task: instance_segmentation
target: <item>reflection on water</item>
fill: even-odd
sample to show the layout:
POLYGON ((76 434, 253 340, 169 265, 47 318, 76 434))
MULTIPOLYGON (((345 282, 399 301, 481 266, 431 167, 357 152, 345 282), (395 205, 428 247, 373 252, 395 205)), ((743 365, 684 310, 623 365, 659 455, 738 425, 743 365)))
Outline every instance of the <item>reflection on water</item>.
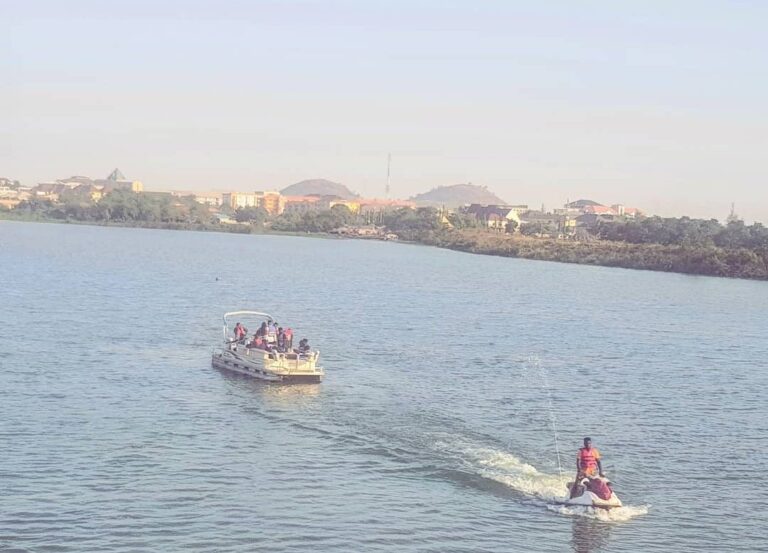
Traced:
POLYGON ((222 369, 215 368, 229 384, 237 389, 253 393, 262 398, 272 400, 277 404, 282 404, 288 407, 294 407, 303 399, 312 398, 319 395, 322 389, 322 383, 286 383, 270 382, 222 369))
POLYGON ((571 544, 575 553, 592 553, 603 550, 608 543, 610 532, 610 524, 605 523, 591 518, 575 516, 572 522, 572 535, 571 544))
POLYGON ((322 385, 317 383, 296 383, 290 384, 268 383, 261 390, 265 397, 286 403, 288 405, 294 405, 297 400, 314 397, 318 395, 322 389, 322 385))

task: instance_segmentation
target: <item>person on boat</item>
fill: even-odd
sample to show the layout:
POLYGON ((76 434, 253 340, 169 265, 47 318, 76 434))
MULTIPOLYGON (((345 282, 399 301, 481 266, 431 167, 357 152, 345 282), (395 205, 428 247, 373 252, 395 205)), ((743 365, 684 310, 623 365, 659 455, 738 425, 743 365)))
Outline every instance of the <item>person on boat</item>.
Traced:
POLYGON ((292 348, 293 330, 289 327, 284 330, 286 342, 285 346, 287 351, 290 351, 292 348))
MULTIPOLYGON (((579 449, 577 456, 577 473, 575 483, 581 482, 585 478, 593 478, 598 475, 602 477, 604 476, 601 463, 601 456, 597 448, 592 447, 592 441, 590 437, 585 437, 583 441, 584 446, 579 449)), ((571 497, 575 497, 577 485, 573 485, 572 490, 571 497)))
POLYGON ((266 322, 262 322, 261 326, 257 330, 256 335, 262 338, 266 338, 268 332, 267 328, 267 324, 266 322))
POLYGON ((271 321, 267 327, 267 340, 270 344, 276 342, 277 334, 277 327, 274 321, 271 321))
POLYGON ((248 348, 263 348, 263 338, 262 338, 257 334, 255 334, 252 339, 247 345, 248 348))
POLYGON ((301 339, 299 343, 299 347, 297 351, 297 353, 305 355, 310 353, 311 349, 311 348, 308 342, 308 339, 304 338, 302 339, 301 339))
POLYGON ((247 335, 248 329, 239 322, 237 322, 234 328, 235 341, 240 341, 244 339, 247 335))
POLYGON ((590 437, 585 437, 583 441, 584 446, 580 448, 577 457, 577 470, 581 477, 587 477, 591 478, 597 475, 603 477, 604 475, 601 463, 601 455, 597 448, 592 447, 592 441, 590 437))
POLYGON ((282 327, 279 326, 277 336, 277 347, 278 351, 282 352, 286 352, 286 336, 284 331, 282 327))

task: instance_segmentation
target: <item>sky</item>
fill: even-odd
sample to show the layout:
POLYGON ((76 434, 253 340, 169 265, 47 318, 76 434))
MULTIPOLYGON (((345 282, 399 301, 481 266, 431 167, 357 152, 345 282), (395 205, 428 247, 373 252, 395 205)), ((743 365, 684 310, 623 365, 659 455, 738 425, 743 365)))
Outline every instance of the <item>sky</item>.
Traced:
POLYGON ((436 186, 470 182, 486 186, 506 201, 550 209, 580 198, 637 207, 658 215, 725 218, 733 201, 740 217, 768 223, 768 32, 768 1, 496 1, 420 0, 232 1, 30 1, 0 0, 0 175, 29 185, 78 174, 102 179, 116 167, 151 190, 276 190, 306 178, 325 178, 342 183, 364 196, 384 196, 388 153, 392 155, 391 195, 406 198, 436 186))

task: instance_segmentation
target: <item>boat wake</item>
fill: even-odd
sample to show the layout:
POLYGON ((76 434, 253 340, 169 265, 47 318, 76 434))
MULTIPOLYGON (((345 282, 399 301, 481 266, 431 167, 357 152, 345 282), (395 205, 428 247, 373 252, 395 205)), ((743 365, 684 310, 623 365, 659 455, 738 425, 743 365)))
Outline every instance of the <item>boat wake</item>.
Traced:
POLYGON ((589 518, 609 522, 623 522, 648 513, 648 506, 637 506, 627 505, 609 510, 603 509, 597 509, 589 507, 584 507, 548 504, 547 509, 558 514, 566 516, 575 516, 589 518))
POLYGON ((626 521, 648 513, 648 506, 637 506, 627 505, 609 510, 587 507, 556 505, 552 503, 563 499, 566 493, 568 477, 545 473, 509 453, 488 448, 477 448, 467 447, 461 449, 460 454, 466 468, 475 472, 481 476, 501 483, 528 499, 545 507, 552 512, 567 516, 578 516, 612 522, 626 521))

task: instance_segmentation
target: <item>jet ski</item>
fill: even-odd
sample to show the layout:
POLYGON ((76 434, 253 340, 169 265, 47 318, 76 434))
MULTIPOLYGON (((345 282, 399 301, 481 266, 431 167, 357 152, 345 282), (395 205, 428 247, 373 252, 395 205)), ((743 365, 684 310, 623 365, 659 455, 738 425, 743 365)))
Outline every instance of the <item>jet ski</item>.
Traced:
POLYGON ((579 483, 569 483, 569 492, 567 496, 560 500, 556 501, 557 504, 572 506, 591 507, 609 510, 615 508, 622 507, 622 502, 615 493, 611 490, 609 481, 603 477, 589 479, 585 478, 579 483), (573 486, 578 486, 572 498, 570 491, 573 486))

